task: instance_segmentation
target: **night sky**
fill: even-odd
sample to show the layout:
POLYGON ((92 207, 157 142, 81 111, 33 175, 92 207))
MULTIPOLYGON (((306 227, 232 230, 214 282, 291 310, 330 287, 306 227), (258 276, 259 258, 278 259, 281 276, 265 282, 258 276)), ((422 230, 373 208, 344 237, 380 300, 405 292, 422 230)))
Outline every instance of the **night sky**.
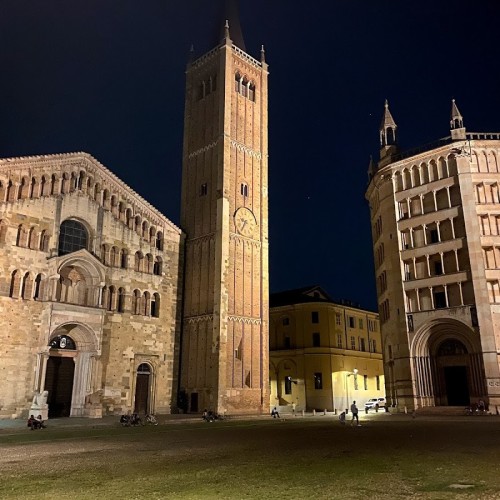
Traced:
MULTIPOLYGON (((375 311, 376 299, 369 213, 364 197, 370 153, 378 159, 378 129, 386 97, 398 127, 401 149, 416 147, 449 134, 450 99, 455 98, 469 131, 500 132, 500 2, 476 0, 317 0, 306 2, 295 0, 241 0, 240 13, 247 52, 259 59, 261 44, 265 44, 270 71, 269 173, 270 177, 270 274, 271 292, 320 283, 335 299, 347 298, 375 311)), ((199 55, 209 48, 219 23, 215 1, 131 0, 2 0, 0 7, 0 157, 83 151, 89 152, 173 221, 179 225, 185 67, 191 42, 199 55)))

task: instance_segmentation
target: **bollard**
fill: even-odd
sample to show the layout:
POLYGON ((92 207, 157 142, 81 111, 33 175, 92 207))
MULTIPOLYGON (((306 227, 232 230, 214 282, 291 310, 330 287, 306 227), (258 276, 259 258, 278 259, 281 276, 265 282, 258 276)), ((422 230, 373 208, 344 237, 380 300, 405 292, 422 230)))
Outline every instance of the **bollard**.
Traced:
POLYGON ((305 415, 305 411, 306 410, 302 409, 302 417, 306 416, 305 415))
POLYGON ((404 413, 407 414, 408 414, 408 411, 406 406, 404 406, 404 413))
POLYGON ((324 415, 326 416, 327 415, 327 411, 325 408, 323 414, 324 415))
POLYGON ((365 414, 368 414, 368 407, 365 407, 365 414))
POLYGON ((316 415, 316 411, 314 408, 312 412, 313 414, 314 417, 316 415))

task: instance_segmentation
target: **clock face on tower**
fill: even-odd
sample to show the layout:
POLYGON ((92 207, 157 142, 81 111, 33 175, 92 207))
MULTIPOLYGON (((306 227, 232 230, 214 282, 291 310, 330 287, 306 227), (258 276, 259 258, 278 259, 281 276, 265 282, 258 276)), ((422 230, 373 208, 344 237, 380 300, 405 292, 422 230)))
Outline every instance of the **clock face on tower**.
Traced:
POLYGON ((234 216, 235 224, 236 229, 238 233, 244 236, 249 237, 253 235, 256 225, 255 217, 251 210, 244 207, 240 207, 236 212, 234 216))

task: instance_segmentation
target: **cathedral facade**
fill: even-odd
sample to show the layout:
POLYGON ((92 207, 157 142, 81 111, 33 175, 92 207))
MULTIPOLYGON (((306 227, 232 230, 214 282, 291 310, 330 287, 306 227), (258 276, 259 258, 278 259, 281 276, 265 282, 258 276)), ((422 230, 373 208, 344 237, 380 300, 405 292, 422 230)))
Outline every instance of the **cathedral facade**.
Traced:
POLYGON ((451 135, 430 145, 406 152, 399 151, 397 140, 397 126, 386 104, 380 129, 381 155, 378 164, 370 163, 369 182, 366 197, 370 205, 378 297, 384 356, 384 365, 387 395, 391 403, 401 409, 422 409, 433 407, 463 407, 483 401, 495 412, 500 404, 500 143, 500 134, 467 132, 457 105, 453 101, 450 121, 451 135))
POLYGON ((182 231, 89 154, 81 153, 0 159, 0 418, 24 417, 30 413, 47 417, 74 416, 100 417, 129 411, 167 413, 179 410, 195 412, 206 407, 218 412, 262 413, 269 410, 268 376, 267 77, 263 50, 259 62, 246 53, 240 40, 232 41, 228 24, 214 49, 188 65, 187 76, 181 219, 182 231))
POLYGON ((129 410, 169 412, 174 402, 178 372, 178 347, 180 334, 179 309, 182 286, 182 231, 87 153, 68 154, 0 160, 0 189, 1 237, 0 267, 2 275, 0 294, 0 371, 2 378, 0 389, 0 417, 16 417, 39 411, 44 417, 73 416, 96 416, 129 410))

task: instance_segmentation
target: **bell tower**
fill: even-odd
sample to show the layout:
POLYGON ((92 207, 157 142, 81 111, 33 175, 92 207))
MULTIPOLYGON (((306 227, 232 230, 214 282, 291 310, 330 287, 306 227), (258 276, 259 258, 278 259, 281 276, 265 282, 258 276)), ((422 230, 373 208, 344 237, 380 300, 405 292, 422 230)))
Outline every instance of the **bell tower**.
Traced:
POLYGON ((213 49, 188 64, 186 75, 186 88, 181 213, 181 225, 186 234, 184 299, 180 389, 185 396, 188 411, 195 412, 207 409, 220 413, 260 413, 269 411, 268 378, 268 138, 268 69, 262 47, 260 60, 256 60, 245 51, 237 17, 232 5, 222 25, 222 38, 213 49), (234 25, 235 39, 230 36, 234 25))

